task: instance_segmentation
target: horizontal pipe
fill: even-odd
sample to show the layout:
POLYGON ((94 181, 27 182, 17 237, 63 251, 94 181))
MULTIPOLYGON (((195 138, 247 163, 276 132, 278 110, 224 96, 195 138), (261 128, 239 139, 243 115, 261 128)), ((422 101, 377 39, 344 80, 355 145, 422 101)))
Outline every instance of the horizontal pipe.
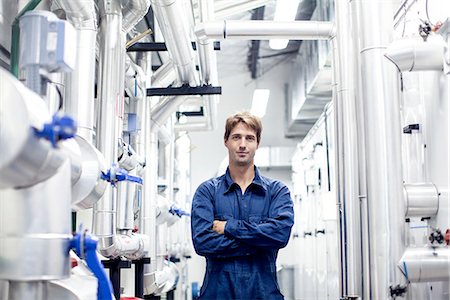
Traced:
POLYGON ((409 282, 421 282, 444 281, 448 282, 450 279, 450 247, 426 247, 424 248, 407 248, 399 262, 398 266, 405 277, 409 282))
POLYGON ((431 34, 425 42, 422 38, 408 38, 397 40, 390 44, 386 50, 385 57, 397 66, 400 72, 409 71, 424 71, 435 70, 439 71, 443 69, 444 59, 444 54, 446 45, 441 35, 435 34, 431 34))
POLYGON ((437 214, 439 206, 439 193, 435 185, 431 183, 422 183, 418 184, 404 184, 404 194, 406 210, 406 214, 405 217, 433 217, 437 214))
POLYGON ((195 27, 195 34, 200 39, 214 39, 218 40, 227 39, 256 40, 281 39, 304 40, 318 40, 322 39, 326 40, 335 36, 335 29, 332 22, 310 21, 290 21, 292 22, 278 21, 250 20, 225 20, 223 21, 214 21, 202 23, 195 27))

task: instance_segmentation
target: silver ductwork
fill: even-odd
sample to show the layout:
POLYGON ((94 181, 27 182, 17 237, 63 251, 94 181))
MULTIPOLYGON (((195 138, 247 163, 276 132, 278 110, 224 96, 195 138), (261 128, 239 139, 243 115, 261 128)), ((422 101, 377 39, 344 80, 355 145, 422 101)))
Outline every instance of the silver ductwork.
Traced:
POLYGON ((439 205, 439 193, 435 185, 431 183, 420 183, 418 184, 404 184, 404 192, 405 206, 406 208, 405 213, 405 217, 434 217, 438 213, 439 205))
POLYGON ((214 39, 218 40, 227 39, 254 40, 283 39, 312 40, 324 39, 326 40, 332 38, 335 34, 335 29, 332 22, 308 21, 298 21, 284 22, 280 21, 240 20, 226 20, 222 21, 213 21, 200 24, 195 27, 195 34, 200 40, 207 39, 214 39))
POLYGON ((198 82, 195 65, 194 54, 191 43, 190 37, 189 26, 180 0, 151 0, 152 7, 156 18, 160 27, 165 40, 168 51, 173 63, 176 68, 178 77, 178 84, 189 84, 193 86, 197 86, 198 82))
POLYGON ((398 266, 408 282, 423 282, 444 281, 448 282, 450 279, 450 248, 447 246, 440 246, 438 247, 409 248, 405 251, 398 264, 398 266))
POLYGON ((425 41, 420 37, 410 38, 406 38, 394 41, 386 50, 385 57, 393 63, 397 67, 400 72, 417 71, 428 71, 435 70, 439 71, 443 70, 446 44, 441 35, 437 34, 431 34, 425 41))
POLYGON ((95 55, 97 32, 97 18, 94 0, 88 0, 74 1, 70 0, 53 0, 53 9, 60 8, 64 10, 67 18, 75 28, 77 33, 75 69, 66 76, 65 103, 65 111, 74 118, 77 122, 78 127, 77 134, 92 144, 94 136, 94 95, 95 73, 95 55))
POLYGON ((128 33, 147 13, 150 6, 150 0, 129 0, 123 5, 122 12, 123 17, 122 24, 122 28, 123 32, 128 33))
POLYGON ((359 178, 359 161, 354 157, 358 157, 358 136, 355 83, 357 59, 354 54, 353 35, 351 20, 348 16, 351 12, 349 1, 337 1, 336 6, 336 24, 338 33, 332 41, 334 49, 334 58, 333 67, 335 82, 334 105, 336 141, 336 187, 340 222, 338 222, 340 233, 339 245, 340 261, 340 298, 352 298, 362 297, 362 259, 361 228, 359 178))
POLYGON ((399 97, 397 70, 384 56, 385 50, 392 40, 393 31, 392 26, 392 5, 391 1, 378 0, 368 1, 359 0, 355 1, 357 17, 353 25, 358 31, 361 87, 360 104, 364 113, 365 149, 367 194, 368 241, 369 245, 370 284, 368 288, 372 299, 386 299, 390 297, 390 288, 404 283, 403 278, 396 265, 404 251, 405 239, 405 227, 404 222, 405 210, 402 191, 401 136, 399 97))

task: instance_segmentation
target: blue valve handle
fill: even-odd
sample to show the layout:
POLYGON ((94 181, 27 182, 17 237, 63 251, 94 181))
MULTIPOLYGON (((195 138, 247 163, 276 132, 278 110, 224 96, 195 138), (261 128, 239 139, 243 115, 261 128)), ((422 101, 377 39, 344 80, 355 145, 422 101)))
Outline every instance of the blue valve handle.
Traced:
POLYGON ((190 216, 190 213, 187 212, 173 205, 172 205, 169 210, 170 213, 174 215, 178 215, 176 216, 181 217, 184 215, 185 216, 190 216))
POLYGON ((68 116, 57 113, 53 115, 51 122, 44 124, 44 128, 41 130, 34 128, 35 135, 38 137, 43 138, 51 142, 52 146, 56 147, 57 142, 74 137, 76 133, 77 129, 76 121, 68 116))
POLYGON ((143 180, 142 178, 137 176, 129 175, 127 171, 123 169, 114 166, 109 169, 106 173, 102 172, 101 177, 104 180, 110 182, 114 187, 118 181, 127 181, 134 182, 138 184, 143 184, 143 180))
POLYGON ((71 249, 73 249, 79 257, 85 260, 89 268, 97 279, 98 280, 97 297, 98 300, 114 300, 111 283, 110 282, 103 266, 97 256, 96 252, 97 244, 97 240, 93 238, 89 235, 84 233, 77 233, 71 241, 71 249))

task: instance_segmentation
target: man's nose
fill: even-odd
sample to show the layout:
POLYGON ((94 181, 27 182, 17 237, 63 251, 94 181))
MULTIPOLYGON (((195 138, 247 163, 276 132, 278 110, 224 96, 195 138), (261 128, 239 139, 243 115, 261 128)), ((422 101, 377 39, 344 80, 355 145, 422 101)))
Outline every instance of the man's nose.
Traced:
POLYGON ((246 142, 245 138, 241 138, 239 142, 239 147, 241 148, 245 148, 246 146, 246 142))

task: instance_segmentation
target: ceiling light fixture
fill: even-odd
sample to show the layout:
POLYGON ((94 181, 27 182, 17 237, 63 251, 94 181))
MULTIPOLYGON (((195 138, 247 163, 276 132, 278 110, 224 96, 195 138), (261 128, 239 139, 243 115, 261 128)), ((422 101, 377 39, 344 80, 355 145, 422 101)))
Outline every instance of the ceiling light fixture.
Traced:
POLYGON ((270 93, 270 89, 255 89, 253 95, 251 110, 250 112, 255 115, 261 118, 266 114, 266 110, 270 93))
MULTIPOLYGON (((294 21, 295 19, 298 7, 300 0, 276 0, 276 6, 274 18, 274 21, 294 21)), ((280 50, 286 48, 288 44, 289 40, 287 39, 270 39, 269 44, 270 48, 276 50, 280 50)))

